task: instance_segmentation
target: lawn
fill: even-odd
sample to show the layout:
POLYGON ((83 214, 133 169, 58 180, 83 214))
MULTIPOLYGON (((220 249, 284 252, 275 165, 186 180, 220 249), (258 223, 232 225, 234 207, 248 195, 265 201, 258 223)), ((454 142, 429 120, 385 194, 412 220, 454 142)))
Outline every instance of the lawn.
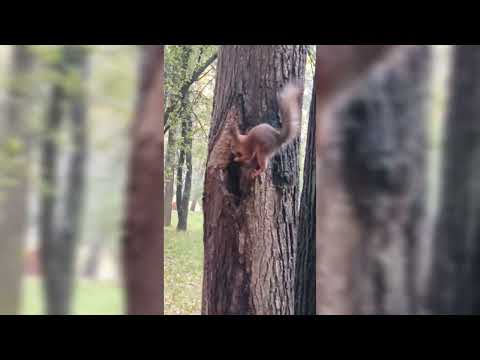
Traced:
POLYGON ((173 213, 172 226, 165 228, 165 315, 198 315, 201 311, 201 296, 203 264, 203 216, 201 212, 189 213, 188 232, 177 232, 176 227, 177 221, 176 212, 173 213))
MULTIPOLYGON (((121 287, 113 283, 98 281, 81 280, 77 282, 74 296, 73 315, 120 315, 123 311, 123 295, 121 287)), ((23 309, 22 313, 25 315, 40 315, 44 313, 43 305, 42 286, 41 282, 39 278, 30 277, 25 279, 24 284, 23 309)))
MULTIPOLYGON (((201 308, 201 291, 203 264, 203 217, 201 212, 189 213, 189 230, 185 232, 177 232, 175 228, 177 221, 176 214, 174 211, 172 226, 165 228, 165 315, 181 315, 200 314, 201 308)), ((123 294, 121 286, 112 282, 84 280, 79 280, 76 284, 74 296, 73 315, 119 315, 123 313, 123 294)), ((29 277, 24 279, 23 314, 28 315, 40 315, 44 313, 43 304, 42 284, 40 278, 34 277, 29 277)))

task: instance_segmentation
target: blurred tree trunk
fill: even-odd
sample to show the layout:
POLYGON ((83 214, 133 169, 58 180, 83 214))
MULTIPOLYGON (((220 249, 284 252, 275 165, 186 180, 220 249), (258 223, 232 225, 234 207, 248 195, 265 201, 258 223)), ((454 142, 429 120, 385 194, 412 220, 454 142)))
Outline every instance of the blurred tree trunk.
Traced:
POLYGON ((277 94, 283 84, 293 78, 304 79, 304 75, 307 51, 305 46, 223 46, 219 53, 217 78, 204 191, 204 242, 205 250, 202 313, 209 315, 240 314, 270 314, 285 315, 294 313, 294 292, 295 256, 298 215, 299 186, 298 141, 287 147, 271 161, 266 173, 254 181, 248 179, 247 170, 232 162, 230 136, 226 128, 233 122, 238 122, 241 129, 246 130, 265 121, 279 128, 277 94))
POLYGON ((130 162, 127 208, 123 246, 123 256, 127 302, 127 313, 134 315, 163 314, 164 293, 163 282, 163 195, 163 157, 164 151, 163 144, 164 126, 163 122, 164 104, 164 45, 148 45, 143 47, 139 94, 135 121, 132 131, 132 152, 130 162))
POLYGON ((315 91, 314 89, 311 103, 307 141, 305 152, 304 178, 302 194, 300 205, 299 227, 298 232, 295 283, 295 315, 315 315, 315 279, 316 275, 315 266, 315 220, 316 198, 315 167, 315 152, 316 120, 315 91))
MULTIPOLYGON (((62 53, 62 65, 66 76, 74 78, 75 86, 67 92, 58 85, 54 85, 54 92, 47 126, 49 136, 53 136, 58 129, 62 118, 61 109, 63 99, 69 106, 71 124, 70 128, 72 149, 68 160, 64 201, 57 222, 54 216, 56 206, 55 195, 51 193, 46 195, 50 199, 44 199, 45 232, 42 236, 43 244, 43 256, 48 314, 62 315, 70 313, 73 293, 73 285, 75 270, 77 244, 79 240, 83 216, 88 148, 87 103, 87 92, 86 85, 88 74, 88 53, 85 47, 81 45, 63 46, 62 53)), ((54 139, 47 139, 44 146, 45 174, 46 185, 51 188, 46 192, 56 192, 56 167, 57 147, 54 139)))
POLYGON ((56 83, 52 87, 46 116, 44 138, 41 150, 41 169, 42 189, 40 197, 40 220, 39 225, 40 253, 42 268, 42 272, 44 276, 44 287, 46 298, 47 313, 52 314, 57 307, 57 301, 62 295, 57 292, 57 276, 61 275, 58 270, 62 264, 57 262, 63 260, 56 256, 57 251, 55 211, 57 205, 58 195, 57 177, 58 165, 58 146, 56 137, 59 130, 63 114, 62 109, 65 98, 65 92, 61 84, 56 83))
POLYGON ((199 165, 201 167, 196 171, 193 173, 199 176, 197 177, 198 181, 198 182, 193 183, 194 187, 193 193, 193 197, 190 209, 191 212, 195 212, 199 201, 201 201, 203 193, 203 183, 201 182, 204 178, 205 174, 205 170, 206 164, 204 161, 203 164, 199 165))
POLYGON ((12 48, 12 62, 10 72, 10 82, 8 92, 8 99, 4 129, 0 130, 0 151, 6 151, 8 161, 13 163, 13 172, 10 176, 14 182, 11 186, 4 188, 0 184, 0 310, 0 314, 9 315, 18 313, 20 309, 21 281, 23 266, 23 252, 26 234, 28 228, 30 168, 30 146, 28 117, 31 106, 31 78, 33 67, 33 56, 28 46, 15 44, 12 48))
POLYGON ((191 203, 190 210, 191 212, 195 212, 196 210, 197 204, 200 197, 200 196, 196 194, 193 198, 191 203))
POLYGON ((426 161, 427 147, 425 129, 429 79, 430 47, 418 46, 413 49, 406 50, 401 59, 389 68, 369 76, 343 107, 332 110, 329 116, 321 117, 318 131, 322 130, 317 175, 318 180, 317 263, 317 314, 414 314, 419 312, 422 298, 419 281, 420 241, 424 240, 426 161))
POLYGON ((93 241, 89 246, 89 252, 84 266, 83 273, 84 276, 91 279, 95 279, 97 276, 101 257, 103 241, 100 239, 93 241))
POLYGON ((433 269, 431 277, 429 300, 429 310, 435 314, 446 314, 463 315, 480 314, 480 288, 478 284, 480 277, 480 193, 478 189, 480 182, 480 159, 478 150, 480 145, 480 122, 478 118, 480 111, 480 45, 455 45, 453 52, 453 65, 450 86, 450 97, 448 113, 446 118, 444 159, 442 180, 443 187, 440 210, 433 243, 433 269))

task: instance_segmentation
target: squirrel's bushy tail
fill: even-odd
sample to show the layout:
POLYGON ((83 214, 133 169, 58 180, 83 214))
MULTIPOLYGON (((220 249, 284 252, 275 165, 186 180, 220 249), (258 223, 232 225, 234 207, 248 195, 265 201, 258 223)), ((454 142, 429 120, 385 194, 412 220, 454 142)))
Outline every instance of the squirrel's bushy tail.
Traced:
POLYGON ((279 107, 282 124, 280 131, 279 143, 283 145, 291 142, 298 136, 301 118, 301 98, 303 91, 303 87, 299 81, 291 81, 285 85, 285 86, 280 92, 278 96, 279 107))

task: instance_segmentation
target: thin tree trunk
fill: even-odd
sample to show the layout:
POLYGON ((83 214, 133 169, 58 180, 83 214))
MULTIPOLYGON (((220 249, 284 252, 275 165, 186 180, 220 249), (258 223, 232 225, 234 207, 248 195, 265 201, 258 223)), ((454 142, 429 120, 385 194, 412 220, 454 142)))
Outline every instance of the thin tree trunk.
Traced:
POLYGON ((169 127, 165 166, 165 209, 164 220, 165 226, 171 226, 172 220, 172 208, 174 189, 174 180, 175 166, 174 168, 176 154, 177 132, 177 127, 175 123, 169 127))
POLYGON ((12 177, 14 184, 4 190, 0 185, 0 290, 0 314, 10 315, 19 313, 20 308, 21 280, 23 265, 23 249, 28 226, 28 204, 30 173, 30 143, 28 133, 28 119, 31 97, 31 85, 29 77, 32 73, 33 67, 33 57, 27 45, 14 45, 13 49, 10 84, 9 89, 5 128, 0 136, 0 151, 11 141, 18 142, 19 147, 8 161, 14 163, 14 170, 12 177))
POLYGON ((83 275, 88 278, 93 279, 97 277, 101 258, 102 248, 102 240, 98 239, 91 244, 89 248, 89 252, 84 266, 83 275))
POLYGON ((300 205, 299 228, 298 232, 296 265, 295 288, 295 315, 315 315, 315 279, 316 273, 315 269, 316 265, 315 258, 315 224, 316 194, 315 169, 315 150, 316 122, 315 91, 313 91, 309 120, 309 124, 307 141, 305 153, 304 178, 302 194, 300 205))
POLYGON ((298 141, 282 150, 280 154, 273 158, 266 173, 254 181, 248 180, 244 169, 232 161, 230 138, 227 128, 233 121, 238 122, 241 129, 245 130, 265 121, 279 128, 277 93, 288 80, 295 78, 303 80, 307 52, 305 46, 223 46, 219 53, 217 79, 204 191, 204 242, 205 250, 202 313, 210 315, 227 314, 294 314, 294 286, 296 238, 298 219, 299 178, 298 141))
POLYGON ((192 179, 192 148, 193 144, 192 133, 192 119, 189 113, 187 112, 182 122, 182 147, 181 145, 179 160, 177 166, 177 188, 176 195, 178 219, 177 231, 186 231, 187 229, 189 204, 191 191, 192 179), (183 177, 183 171, 185 167, 185 180, 183 177))
POLYGON ((163 314, 164 291, 163 282, 163 195, 163 140, 164 82, 164 47, 160 45, 148 45, 143 48, 143 61, 141 69, 141 77, 136 117, 132 133, 133 144, 130 165, 127 210, 123 243, 123 256, 126 294, 127 298, 127 313, 134 315, 163 314))
POLYGON ((197 193, 193 198, 191 203, 190 210, 191 212, 195 212, 196 210, 197 204, 200 197, 197 193))
POLYGON ((318 186, 317 257, 317 314, 413 314, 418 312, 421 298, 417 282, 418 272, 418 251, 425 223, 424 198, 425 187, 426 151, 425 122, 430 49, 424 45, 408 50, 403 58, 381 73, 372 74, 342 107, 333 110, 320 121, 322 145, 317 165, 318 186))
POLYGON ((444 159, 442 180, 443 184, 442 199, 433 242, 433 266, 431 277, 429 300, 429 310, 435 314, 446 314, 463 315, 480 314, 480 288, 478 284, 480 277, 480 194, 479 190, 480 178, 480 159, 479 155, 480 141, 480 123, 478 119, 480 112, 480 45, 455 45, 453 53, 453 64, 450 87, 450 97, 448 113, 446 118, 444 159))

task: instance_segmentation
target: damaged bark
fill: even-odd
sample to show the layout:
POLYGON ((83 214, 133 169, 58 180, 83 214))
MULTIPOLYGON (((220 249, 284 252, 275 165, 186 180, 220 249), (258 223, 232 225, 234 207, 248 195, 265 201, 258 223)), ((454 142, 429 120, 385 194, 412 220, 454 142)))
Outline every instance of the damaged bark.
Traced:
POLYGON ((268 123, 279 129, 280 125, 278 113, 277 94, 283 85, 293 78, 304 80, 306 46, 223 46, 219 53, 219 57, 215 99, 205 179, 204 202, 204 242, 205 250, 202 313, 210 315, 236 314, 281 315, 294 314, 294 284, 296 237, 298 222, 299 181, 298 140, 286 147, 273 158, 265 174, 254 180, 248 178, 248 169, 233 162, 229 126, 238 122, 241 132, 246 131, 261 123, 268 123))

